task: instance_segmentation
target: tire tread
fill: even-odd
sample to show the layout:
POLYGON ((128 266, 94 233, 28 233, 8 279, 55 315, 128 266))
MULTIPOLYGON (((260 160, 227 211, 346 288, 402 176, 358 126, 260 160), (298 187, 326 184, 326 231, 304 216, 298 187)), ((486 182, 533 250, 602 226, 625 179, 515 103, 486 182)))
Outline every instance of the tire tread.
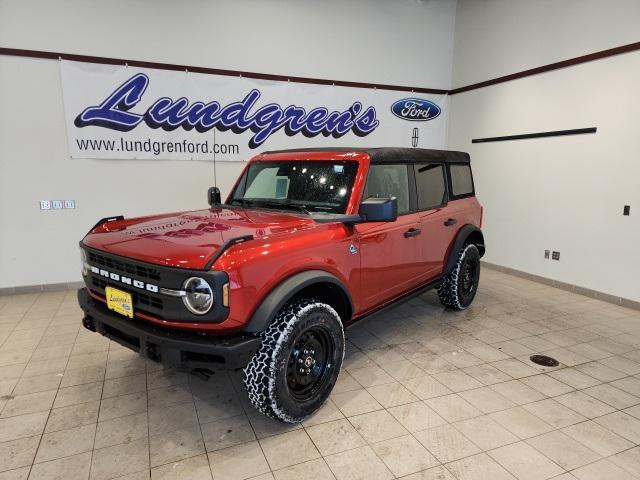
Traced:
POLYGON ((281 408, 278 402, 278 392, 276 392, 275 383, 276 376, 280 373, 277 366, 280 351, 290 338, 290 334, 296 324, 304 314, 315 308, 320 308, 324 309, 338 320, 342 328, 342 323, 338 314, 330 305, 311 299, 299 299, 286 304, 276 316, 269 326, 261 335, 262 343, 260 348, 243 371, 243 379, 250 402, 259 412, 269 417, 289 423, 299 422, 304 419, 291 416, 281 408))
POLYGON ((440 301, 444 306, 457 310, 465 310, 469 305, 465 306, 460 302, 459 279, 459 275, 463 261, 469 250, 474 249, 479 253, 476 245, 470 243, 463 246, 463 247, 458 254, 455 265, 451 272, 443 276, 440 286, 438 289, 438 294, 440 301))

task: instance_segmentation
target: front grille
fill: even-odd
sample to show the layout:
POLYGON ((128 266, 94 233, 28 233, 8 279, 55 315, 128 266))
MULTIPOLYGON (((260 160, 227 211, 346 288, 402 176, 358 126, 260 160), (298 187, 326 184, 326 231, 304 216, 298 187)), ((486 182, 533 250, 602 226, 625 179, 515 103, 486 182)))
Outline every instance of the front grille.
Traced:
POLYGON ((102 266, 108 269, 114 270, 126 275, 131 275, 160 282, 161 280, 160 271, 154 268, 125 262, 117 259, 96 253, 92 251, 88 251, 88 259, 90 264, 98 266, 102 266))
POLYGON ((106 287, 110 286, 130 293, 132 297, 134 312, 140 312, 162 320, 171 322, 202 323, 206 322, 217 323, 224 321, 229 313, 229 308, 217 302, 208 314, 201 316, 193 314, 187 310, 181 298, 159 293, 162 288, 177 290, 181 288, 187 278, 195 275, 205 278, 211 286, 216 295, 222 291, 223 285, 230 280, 225 272, 186 269, 148 263, 116 255, 81 245, 86 253, 89 270, 84 278, 87 288, 97 295, 104 296, 106 287))
MULTIPOLYGON (((134 307, 138 307, 142 305, 160 310, 163 310, 163 303, 162 298, 135 291, 130 291, 134 303, 134 307)), ((106 286, 109 286, 108 282, 101 277, 97 277, 92 275, 91 280, 92 285, 97 288, 99 292, 104 293, 106 286)), ((122 286, 115 285, 114 288, 122 288, 122 286)))

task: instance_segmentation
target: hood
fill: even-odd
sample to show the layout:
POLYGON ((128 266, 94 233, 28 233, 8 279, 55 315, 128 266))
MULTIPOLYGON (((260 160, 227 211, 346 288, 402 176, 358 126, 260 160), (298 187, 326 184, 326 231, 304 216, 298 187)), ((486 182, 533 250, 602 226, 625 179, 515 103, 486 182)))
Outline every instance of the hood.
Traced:
POLYGON ((160 215, 108 222, 94 228, 83 240, 83 245, 113 254, 159 265, 201 270, 225 242, 233 238, 250 235, 257 239, 282 233, 288 233, 302 229, 313 228, 318 224, 311 219, 300 215, 271 211, 234 208, 213 209, 160 215))

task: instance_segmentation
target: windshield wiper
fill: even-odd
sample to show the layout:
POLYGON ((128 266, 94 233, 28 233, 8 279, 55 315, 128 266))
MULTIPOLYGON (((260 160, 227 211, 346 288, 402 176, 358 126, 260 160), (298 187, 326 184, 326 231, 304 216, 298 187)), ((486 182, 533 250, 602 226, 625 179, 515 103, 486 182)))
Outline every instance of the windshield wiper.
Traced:
POLYGON ((272 207, 279 208, 292 208, 297 210, 307 215, 311 215, 311 212, 305 208, 307 205, 301 205, 289 202, 265 201, 259 201, 260 204, 272 207))
POLYGON ((307 215, 311 215, 310 211, 306 209, 306 205, 301 205, 293 203, 289 201, 284 202, 264 200, 262 199, 255 199, 235 198, 231 200, 230 204, 238 203, 244 208, 249 208, 253 206, 261 207, 263 206, 275 208, 279 209, 284 208, 294 209, 299 211, 307 215))
POLYGON ((247 208, 250 207, 253 202, 244 198, 233 198, 230 203, 230 204, 234 204, 234 202, 236 202, 240 204, 243 208, 247 208))

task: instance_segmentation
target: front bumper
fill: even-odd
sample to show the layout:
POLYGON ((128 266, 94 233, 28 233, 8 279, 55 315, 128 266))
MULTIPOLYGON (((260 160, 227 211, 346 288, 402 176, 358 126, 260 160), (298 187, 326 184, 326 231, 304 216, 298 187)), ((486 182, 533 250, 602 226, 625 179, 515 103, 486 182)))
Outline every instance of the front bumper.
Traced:
POLYGON ((191 370, 196 369, 212 370, 237 369, 245 366, 260 346, 260 338, 242 333, 231 337, 220 337, 198 334, 160 327, 135 319, 129 319, 112 312, 105 305, 91 297, 86 288, 78 290, 79 305, 84 312, 83 325, 88 329, 96 332, 155 361, 179 368, 191 370))

